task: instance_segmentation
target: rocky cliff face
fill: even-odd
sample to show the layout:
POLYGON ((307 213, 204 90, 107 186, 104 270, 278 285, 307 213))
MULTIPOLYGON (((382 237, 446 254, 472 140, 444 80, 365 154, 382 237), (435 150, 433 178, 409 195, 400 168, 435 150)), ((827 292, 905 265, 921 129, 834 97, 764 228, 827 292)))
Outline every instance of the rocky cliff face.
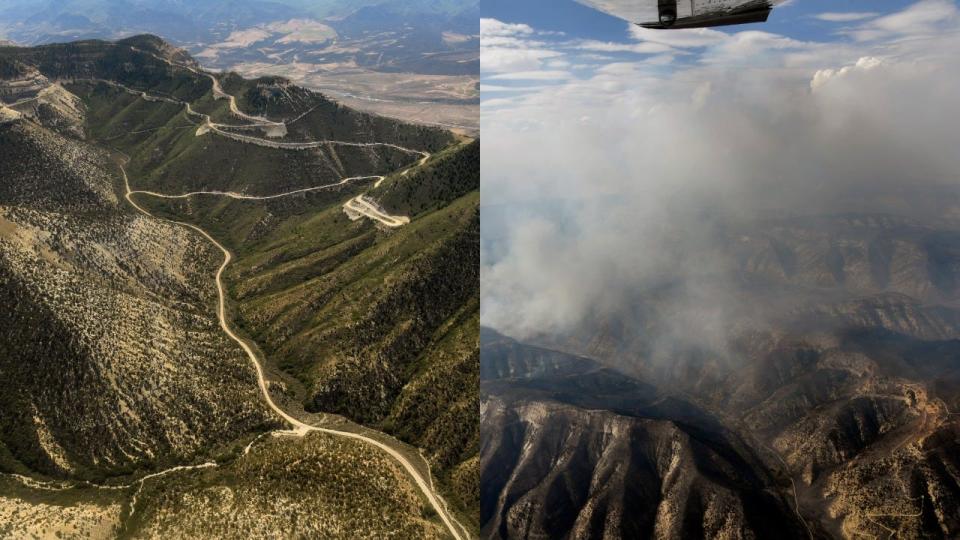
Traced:
POLYGON ((805 538, 804 528, 761 459, 709 415, 689 403, 657 394, 655 389, 584 359, 546 350, 527 347, 487 334, 483 348, 485 379, 482 384, 481 505, 484 538, 548 538, 805 538), (505 378, 490 376, 509 373, 505 378))
POLYGON ((485 403, 483 430, 496 434, 484 440, 483 486, 486 517, 485 536, 515 538, 543 537, 556 538, 725 538, 758 537, 803 538, 802 530, 786 501, 766 491, 771 488, 736 460, 730 461, 730 447, 712 445, 676 422, 622 416, 607 411, 585 410, 549 401, 507 404, 493 398, 485 403))
POLYGON ((858 214, 833 217, 797 218, 752 225, 741 231, 724 246, 724 252, 736 259, 741 275, 768 280, 779 284, 821 288, 838 288, 850 294, 863 295, 884 292, 896 292, 925 302, 956 301, 960 292, 958 277, 960 270, 960 234, 954 230, 952 223, 927 222, 885 215, 858 214))
POLYGON ((9 104, 20 100, 34 97, 42 90, 50 85, 50 81, 35 68, 15 60, 5 60, 0 60, 0 100, 9 104))
POLYGON ((15 116, 29 118, 46 126, 79 138, 84 138, 83 124, 85 119, 85 109, 80 99, 59 85, 52 82, 34 67, 17 61, 0 58, 0 104, 7 113, 3 115, 8 118, 15 116))

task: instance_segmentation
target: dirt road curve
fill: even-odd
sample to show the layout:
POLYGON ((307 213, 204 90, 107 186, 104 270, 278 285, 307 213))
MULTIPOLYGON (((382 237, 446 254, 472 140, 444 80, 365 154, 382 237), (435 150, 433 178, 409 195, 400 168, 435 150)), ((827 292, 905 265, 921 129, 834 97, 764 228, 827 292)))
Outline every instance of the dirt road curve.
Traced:
MULTIPOLYGON (((452 536, 457 540, 465 540, 464 532, 459 524, 455 525, 456 520, 449 512, 441 496, 433 491, 430 484, 400 452, 384 443, 361 434, 313 426, 309 425, 290 415, 275 403, 269 391, 269 384, 265 376, 261 361, 251 346, 234 332, 226 319, 225 292, 222 276, 232 259, 232 253, 204 230, 192 224, 158 218, 136 203, 133 196, 137 194, 170 198, 179 198, 183 196, 166 196, 143 191, 135 191, 131 189, 126 171, 122 168, 126 191, 126 200, 139 212, 153 219, 160 219, 190 228, 200 234, 222 251, 225 258, 215 274, 215 282, 218 293, 218 317, 222 330, 243 349, 254 366, 256 371, 258 384, 265 401, 271 410, 293 427, 286 433, 297 436, 303 436, 313 431, 359 440, 372 445, 389 454, 407 471, 437 513, 452 536)), ((236 198, 258 198, 225 193, 236 198)), ((298 190, 287 195, 308 190, 298 190)), ((308 189, 324 189, 329 186, 308 189)), ((351 180, 347 179, 341 183, 351 180)), ((384 216, 389 219, 393 217, 384 216)))
POLYGON ((198 191, 175 195, 163 194, 155 192, 139 190, 131 192, 131 194, 142 194, 165 199, 183 199, 200 195, 207 195, 224 196, 235 199, 242 200, 270 200, 289 196, 301 193, 305 193, 317 191, 339 186, 357 180, 368 180, 376 178, 379 182, 384 178, 383 176, 373 175, 371 176, 361 176, 345 178, 336 183, 296 190, 274 195, 262 196, 248 195, 234 192, 214 191, 198 191))
MULTIPOLYGON (((341 146, 365 148, 389 148, 409 154, 422 156, 419 164, 425 163, 431 156, 428 152, 404 147, 393 143, 344 141, 327 139, 301 142, 286 142, 275 139, 266 139, 233 132, 229 129, 246 129, 263 127, 270 128, 283 128, 285 134, 286 123, 270 121, 262 118, 247 115, 238 111, 237 115, 255 123, 232 125, 213 122, 209 115, 195 111, 190 103, 170 97, 149 94, 106 79, 76 78, 57 82, 85 82, 104 83, 151 102, 165 102, 183 106, 187 114, 199 118, 202 122, 197 132, 197 137, 209 132, 237 141, 275 149, 294 150, 306 150, 328 146, 341 146)), ((235 102, 231 100, 231 108, 235 108, 235 102)), ((298 119, 310 112, 306 111, 298 119)))
POLYGON ((344 210, 351 219, 355 219, 364 216, 374 220, 390 228, 396 228, 410 223, 410 218, 406 216, 396 216, 387 214, 381 210, 374 204, 363 197, 363 195, 359 195, 344 204, 344 210))
POLYGON ((208 73, 204 73, 212 82, 212 91, 215 99, 228 99, 231 113, 245 120, 255 123, 259 125, 268 126, 286 127, 285 123, 271 121, 263 117, 253 116, 243 112, 237 107, 236 100, 234 96, 223 91, 219 81, 213 74, 208 73))

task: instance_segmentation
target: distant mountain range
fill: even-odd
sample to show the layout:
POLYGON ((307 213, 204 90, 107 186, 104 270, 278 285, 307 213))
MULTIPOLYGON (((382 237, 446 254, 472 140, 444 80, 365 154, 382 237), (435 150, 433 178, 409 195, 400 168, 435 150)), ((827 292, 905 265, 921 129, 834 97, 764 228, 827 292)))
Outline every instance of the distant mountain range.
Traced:
POLYGON ((411 2, 392 0, 345 0, 314 2, 302 0, 265 1, 249 0, 201 0, 194 2, 167 0, 156 2, 141 0, 75 0, 42 2, 10 0, 0 14, 0 40, 10 40, 24 46, 87 39, 117 39, 140 33, 155 34, 186 48, 193 54, 208 52, 200 59, 219 67, 240 61, 295 61, 305 45, 312 51, 323 43, 337 39, 351 41, 367 35, 388 32, 393 38, 387 43, 379 42, 376 53, 356 55, 358 65, 386 66, 396 70, 413 71, 428 69, 433 73, 457 74, 479 70, 478 62, 448 64, 434 57, 437 53, 479 50, 479 6, 477 0, 416 0, 411 2), (421 59, 425 53, 431 57, 431 67, 409 65, 412 59, 421 59), (407 58, 392 67, 380 53, 407 58), (251 50, 253 54, 233 55, 238 49, 251 50), (270 53, 284 53, 283 58, 272 57, 270 53))
POLYGON ((38 2, 30 0, 9 0, 0 14, 0 36, 27 45, 87 38, 116 38, 143 32, 155 33, 177 41, 208 41, 234 29, 295 18, 344 19, 364 9, 373 7, 409 16, 428 15, 453 19, 464 14, 472 15, 473 25, 478 25, 478 2, 474 0, 338 0, 317 2, 302 0, 261 1, 257 0, 200 0, 193 2, 177 0, 71 0, 38 2))
POLYGON ((476 133, 479 123, 479 0, 336 0, 320 1, 200 0, 193 2, 174 0, 74 0, 58 1, 4 0, 0 12, 0 46, 31 46, 88 39, 116 40, 143 33, 154 34, 186 50, 207 69, 236 72, 246 77, 283 76, 297 84, 335 97, 340 103, 369 112, 413 122, 476 133))

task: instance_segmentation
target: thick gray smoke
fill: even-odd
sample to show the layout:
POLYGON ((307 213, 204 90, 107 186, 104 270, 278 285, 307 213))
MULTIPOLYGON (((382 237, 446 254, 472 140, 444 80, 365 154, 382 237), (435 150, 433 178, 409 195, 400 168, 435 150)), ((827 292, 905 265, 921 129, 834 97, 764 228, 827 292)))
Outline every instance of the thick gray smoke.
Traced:
MULTIPOLYGON (((960 71, 957 6, 951 2, 935 0, 918 3, 904 12, 850 26, 841 44, 808 43, 754 30, 727 35, 710 31, 656 37, 666 52, 645 62, 618 62, 598 67, 588 76, 572 76, 514 97, 483 102, 483 176, 482 323, 516 337, 569 331, 583 322, 625 309, 639 295, 668 283, 686 283, 674 294, 677 333, 698 334, 697 340, 722 340, 717 322, 727 310, 740 308, 724 287, 699 288, 697 276, 724 275, 723 259, 712 253, 718 220, 882 209, 919 218, 935 213, 946 219, 960 219, 960 208, 927 207, 909 194, 960 185, 960 71)), ((555 71, 575 62, 572 55, 600 48, 598 44, 580 44, 580 52, 554 51, 528 27, 519 32, 487 20, 484 28, 496 28, 495 50, 485 50, 484 62, 509 67, 511 57, 537 58, 542 69, 555 71), (509 52, 528 49, 541 51, 531 56, 509 52)), ((652 36, 637 29, 638 47, 652 36)))

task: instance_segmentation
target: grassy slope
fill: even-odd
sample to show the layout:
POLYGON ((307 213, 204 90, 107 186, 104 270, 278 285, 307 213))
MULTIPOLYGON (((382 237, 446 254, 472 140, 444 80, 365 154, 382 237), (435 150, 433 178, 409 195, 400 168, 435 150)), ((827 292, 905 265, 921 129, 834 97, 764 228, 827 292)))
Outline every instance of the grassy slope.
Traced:
MULTIPOLYGON (((413 162, 417 156, 385 147, 363 148, 333 145, 305 151, 277 150, 231 141, 212 134, 196 137, 193 129, 180 129, 198 120, 188 117, 173 104, 149 103, 118 90, 87 84, 71 84, 70 88, 88 103, 92 135, 134 156, 129 168, 141 181, 141 186, 156 189, 244 189, 253 194, 259 187, 271 192, 326 183, 348 176, 383 174, 413 162), (148 129, 156 131, 124 135, 148 129)), ((196 103, 198 109, 225 123, 243 123, 227 112, 227 100, 213 100, 208 77, 169 65, 153 55, 179 62, 189 61, 152 36, 139 36, 116 43, 89 41, 28 48, 0 48, 0 61, 6 65, 15 61, 33 65, 49 78, 106 78, 133 88, 196 103)), ((224 78, 224 89, 239 96, 239 106, 251 113, 265 112, 276 118, 289 119, 309 112, 290 126, 289 140, 335 140, 355 142, 384 142, 418 150, 437 151, 455 140, 449 132, 369 115, 341 106, 316 93, 290 85, 286 81, 266 79, 249 82, 233 74, 224 78)))
POLYGON ((238 257, 225 276, 236 305, 239 327, 258 342, 270 360, 302 382, 307 389, 306 404, 309 409, 338 413, 380 428, 425 450, 448 493, 456 493, 457 504, 475 521, 478 437, 476 390, 478 383, 478 252, 476 246, 479 223, 478 192, 470 192, 448 206, 424 215, 398 231, 380 232, 368 220, 350 222, 340 206, 364 186, 346 186, 341 189, 271 202, 235 201, 201 196, 188 201, 147 201, 157 213, 198 223, 222 240, 238 257))
POLYGON ((88 131, 97 139, 130 155, 131 159, 128 168, 137 188, 173 193, 197 190, 232 190, 255 194, 270 194, 337 182, 344 177, 384 174, 413 162, 417 157, 388 147, 356 147, 331 145, 303 151, 282 150, 241 143, 210 133, 197 137, 195 119, 188 116, 176 104, 147 102, 132 95, 103 85, 77 84, 69 88, 82 97, 88 106, 88 131))
POLYGON ((412 170, 405 176, 398 174, 392 176, 371 192, 371 196, 377 198, 385 209, 392 213, 412 216, 427 212, 443 206, 471 191, 479 189, 480 181, 480 171, 478 165, 480 158, 480 140, 476 140, 445 149, 432 158, 426 166, 412 170))
MULTIPOLYGON (((412 224, 397 231, 381 232, 368 220, 350 222, 339 208, 345 200, 371 186, 360 182, 331 191, 268 202, 241 202, 201 196, 185 201, 149 202, 157 211, 203 225, 239 255, 227 278, 243 330, 257 340, 270 359, 305 383, 309 408, 337 412, 388 431, 426 449, 448 495, 472 521, 476 521, 478 428, 476 411, 477 359, 479 192, 465 190, 461 176, 446 177, 452 163, 470 161, 452 152, 443 152, 424 169, 386 182, 392 189, 410 190, 403 182, 425 183, 431 188, 414 190, 422 203, 412 224), (467 497, 450 496, 466 491, 467 497)), ((270 193, 327 183, 345 176, 386 173, 412 162, 411 157, 382 151, 328 154, 267 149, 206 135, 196 138, 188 117, 174 105, 149 103, 120 91, 89 87, 76 90, 88 105, 91 130, 96 138, 133 156, 129 168, 135 187, 173 193, 202 188, 270 193)), ((410 132, 388 130, 359 120, 347 125, 405 143, 410 132)), ((339 134, 335 116, 324 127, 324 106, 307 117, 305 134, 328 128, 339 134)), ((223 101, 212 101, 207 93, 197 97, 198 108, 225 115, 223 101)), ((418 146, 433 149, 443 141, 430 133, 418 146)))
POLYGON ((441 150, 454 140, 449 132, 435 128, 407 123, 354 110, 328 99, 321 94, 292 85, 285 79, 278 77, 266 77, 249 81, 233 73, 221 76, 221 85, 224 91, 236 97, 239 109, 276 120, 281 118, 291 120, 309 113, 289 125, 289 136, 295 139, 318 140, 355 140, 359 133, 369 140, 375 140, 433 152, 441 150))

